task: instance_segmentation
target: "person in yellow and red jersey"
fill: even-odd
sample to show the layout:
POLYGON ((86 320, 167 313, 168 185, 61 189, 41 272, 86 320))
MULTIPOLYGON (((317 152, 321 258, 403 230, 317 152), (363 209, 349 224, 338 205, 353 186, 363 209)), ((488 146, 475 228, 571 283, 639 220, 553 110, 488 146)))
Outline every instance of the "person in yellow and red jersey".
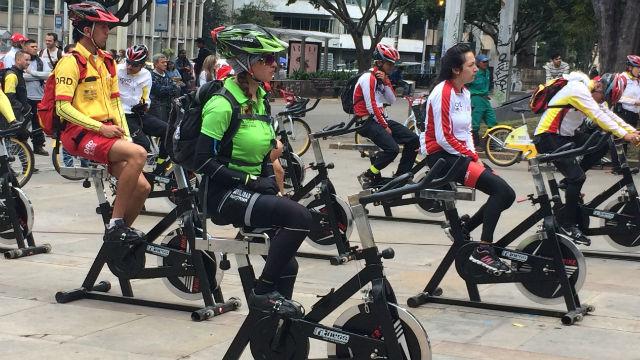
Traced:
MULTIPOLYGON (((599 80, 590 80, 587 75, 580 72, 573 72, 568 75, 563 75, 569 82, 554 96, 549 101, 548 108, 542 115, 534 134, 534 143, 539 153, 550 153, 567 143, 574 142, 574 137, 578 128, 584 121, 585 117, 589 119, 600 128, 628 142, 638 144, 640 140, 640 135, 634 128, 608 109, 604 101, 616 102, 620 95, 616 93, 615 76, 608 74, 603 75, 599 80)), ((585 171, 595 164, 602 156, 604 152, 597 152, 585 156, 579 164, 576 158, 559 159, 553 163, 558 170, 566 178, 564 182, 566 189, 565 213, 561 221, 561 231, 579 243, 590 244, 590 240, 583 234, 578 225, 579 213, 579 200, 582 187, 586 179, 585 171)))
POLYGON ((71 56, 63 57, 58 63, 54 71, 56 82, 56 111, 65 124, 65 128, 61 134, 61 141, 64 147, 71 155, 80 156, 99 163, 108 164, 109 172, 118 179, 118 184, 112 217, 105 232, 105 241, 118 241, 129 243, 141 239, 144 234, 130 227, 138 215, 150 191, 150 185, 141 173, 148 154, 144 148, 131 142, 130 135, 119 94, 118 79, 115 75, 115 62, 109 53, 104 51, 109 31, 109 25, 120 21, 100 4, 93 2, 85 2, 68 6, 73 26, 73 38, 76 43, 74 51, 81 59, 71 56), (86 62, 86 77, 80 81, 79 63, 83 58, 86 62))
POLYGON ((6 128, 14 122, 16 118, 11 105, 10 101, 4 92, 0 88, 0 115, 2 115, 2 120, 0 123, 0 128, 6 128))

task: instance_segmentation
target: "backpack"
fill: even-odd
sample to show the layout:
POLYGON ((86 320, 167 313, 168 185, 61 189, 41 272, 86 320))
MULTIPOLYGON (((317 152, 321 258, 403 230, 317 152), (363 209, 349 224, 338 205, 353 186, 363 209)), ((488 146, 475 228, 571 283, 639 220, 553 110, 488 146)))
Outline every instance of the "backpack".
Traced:
POLYGON ((540 114, 549 108, 571 108, 571 105, 561 105, 549 106, 548 103, 558 92, 561 89, 568 83, 568 80, 562 78, 559 78, 548 81, 547 83, 538 85, 538 88, 533 93, 530 100, 529 106, 534 114, 540 114))
MULTIPOLYGON (((56 111, 55 96, 56 98, 55 90, 56 82, 54 69, 49 77, 45 82, 43 98, 38 104, 37 109, 37 115, 40 126, 45 134, 51 137, 57 137, 62 130, 64 130, 64 125, 62 121, 59 117, 56 111)), ((87 75, 87 63, 85 58, 75 51, 72 54, 76 60, 79 70, 79 74, 78 85, 83 82, 87 75)), ((113 61, 104 61, 108 71, 112 77, 116 77, 116 70, 114 61, 109 57, 105 58, 113 61)))
POLYGON ((51 57, 49 51, 48 53, 47 48, 43 48, 45 49, 41 49, 38 56, 41 58, 43 57, 45 51, 47 51, 47 54, 46 53, 49 63, 50 67, 53 69, 57 63, 62 58, 63 54, 62 50, 59 47, 57 50, 57 60, 54 62, 51 57))
MULTIPOLYGON (((195 154, 196 144, 201 132, 203 106, 215 95, 222 96, 231 104, 232 114, 229 126, 219 143, 218 152, 218 157, 225 162, 230 161, 232 148, 230 147, 231 141, 241 125, 241 120, 251 118, 269 122, 272 120, 269 115, 240 114, 240 105, 232 94, 227 92, 223 81, 215 80, 204 84, 199 89, 172 101, 165 141, 165 146, 172 161, 191 171, 196 171, 195 154)), ((264 100, 266 112, 270 113, 270 105, 266 96, 264 100)))
POLYGON ((354 114, 354 101, 353 97, 354 97, 355 88, 359 79, 365 72, 362 72, 350 78, 345 85, 340 95, 343 111, 348 114, 354 114))

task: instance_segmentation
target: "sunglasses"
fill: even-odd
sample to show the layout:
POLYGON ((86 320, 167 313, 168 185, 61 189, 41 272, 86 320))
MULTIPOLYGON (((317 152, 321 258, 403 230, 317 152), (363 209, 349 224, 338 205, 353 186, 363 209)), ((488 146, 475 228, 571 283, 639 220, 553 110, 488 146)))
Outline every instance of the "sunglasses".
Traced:
POLYGON ((126 62, 127 66, 129 66, 135 68, 139 68, 143 67, 144 64, 138 63, 133 63, 128 61, 126 62))
POLYGON ((276 61, 276 59, 275 55, 271 54, 268 54, 264 55, 258 60, 266 65, 271 65, 275 63, 276 61))

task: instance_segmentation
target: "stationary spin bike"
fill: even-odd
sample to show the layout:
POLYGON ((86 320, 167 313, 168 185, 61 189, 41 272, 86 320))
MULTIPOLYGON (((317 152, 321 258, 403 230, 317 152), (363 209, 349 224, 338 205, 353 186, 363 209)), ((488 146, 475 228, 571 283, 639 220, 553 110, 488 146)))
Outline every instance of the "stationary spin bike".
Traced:
MULTIPOLYGON (((595 310, 593 306, 581 304, 578 294, 586 276, 586 263, 583 256, 570 238, 558 233, 559 228, 552 210, 552 204, 546 189, 543 175, 544 167, 550 167, 549 163, 559 158, 582 155, 595 151, 601 143, 593 135, 582 147, 575 149, 564 147, 552 154, 543 154, 529 160, 530 170, 533 176, 537 197, 532 194, 528 196, 533 204, 539 204, 540 208, 535 212, 535 219, 542 218, 542 225, 536 233, 525 239, 514 249, 506 248, 514 239, 508 242, 500 240, 494 246, 497 255, 506 263, 511 263, 511 273, 489 273, 481 267, 469 261, 470 255, 479 244, 470 240, 463 232, 461 222, 455 205, 456 191, 443 191, 439 194, 427 192, 423 194, 432 198, 448 198, 445 216, 449 223, 453 244, 423 291, 408 299, 408 306, 415 307, 428 302, 472 307, 555 317, 560 317, 563 324, 570 325, 582 320, 584 315, 595 310), (497 283, 515 283, 518 289, 531 300, 543 304, 566 303, 566 311, 483 302, 478 289, 478 284, 494 284, 497 283), (466 283, 469 300, 441 297, 443 292, 439 285, 454 261, 457 273, 466 283)), ((530 217, 517 226, 518 232, 536 225, 530 217)), ((411 186, 407 186, 401 193, 417 190, 411 186)))
MULTIPOLYGON (((145 237, 132 244, 110 241, 104 242, 81 287, 70 291, 61 291, 56 294, 56 302, 65 303, 83 298, 192 312, 192 320, 203 320, 238 308, 241 304, 237 298, 231 298, 225 302, 219 285, 222 279, 222 272, 217 270, 217 266, 220 262, 220 252, 195 250, 195 241, 207 233, 202 229, 201 218, 196 205, 196 190, 192 188, 181 166, 174 164, 173 170, 178 186, 174 193, 176 205, 159 223, 146 233, 145 237), (203 300, 205 307, 140 299, 134 297, 130 279, 161 279, 171 292, 186 300, 203 300), (101 270, 105 264, 118 278, 123 296, 104 294, 111 289, 111 284, 106 281, 96 282, 101 270), (157 260, 157 267, 146 267, 146 256, 155 256, 157 260), (154 243, 178 220, 179 226, 167 234, 159 244, 154 243)), ((105 196, 104 187, 104 179, 108 177, 107 170, 101 166, 86 168, 61 168, 61 174, 92 179, 98 198, 103 221, 106 227, 110 219, 110 205, 105 196)), ((85 180, 84 187, 90 187, 89 180, 85 180)))
MULTIPOLYGON (((356 131, 358 127, 357 120, 354 118, 346 124, 342 123, 326 128, 321 131, 310 134, 309 138, 316 161, 307 165, 313 170, 318 171, 317 175, 302 185, 305 166, 301 165, 301 161, 289 147, 287 130, 283 129, 279 132, 280 138, 284 146, 284 150, 281 159, 283 164, 286 164, 285 173, 286 179, 291 183, 292 191, 289 195, 291 199, 304 205, 312 214, 313 222, 306 240, 310 245, 319 250, 330 251, 337 249, 338 256, 331 256, 330 260, 333 265, 341 264, 340 260, 345 258, 341 255, 349 253, 351 249, 348 240, 353 228, 353 216, 348 204, 337 195, 335 188, 328 176, 328 170, 333 169, 335 164, 325 162, 319 140, 350 133, 356 131)), ((312 107, 303 112, 312 111, 317 106, 317 101, 312 107)), ((312 254, 303 254, 308 257, 316 257, 312 254)))
MULTIPOLYGON (((629 166, 622 141, 613 139, 612 135, 603 133, 605 143, 610 149, 615 174, 621 175, 621 179, 616 182, 589 201, 578 205, 581 212, 580 226, 586 236, 592 236, 603 235, 612 247, 623 252, 640 251, 640 200, 637 187, 634 182, 633 175, 638 173, 638 168, 633 169, 629 166), (590 220, 595 217, 600 220, 595 224, 590 220), (609 203, 601 207, 608 199, 609 203)), ((607 251, 582 251, 585 256, 611 259, 640 261, 640 255, 607 251)), ((552 195, 559 200, 555 203, 554 209, 560 217, 563 213, 563 206, 558 184, 551 173, 549 180, 549 185, 552 195)))
MULTIPOLYGON (((311 339, 327 342, 327 359, 370 359, 427 360, 431 359, 430 343, 426 332, 418 320, 410 313, 398 305, 392 287, 384 275, 382 260, 394 258, 394 251, 390 248, 379 251, 375 243, 364 205, 377 200, 368 190, 348 198, 363 248, 351 251, 352 260, 365 260, 365 267, 338 289, 332 289, 312 306, 312 310, 301 319, 287 318, 250 309, 248 315, 223 358, 229 360, 239 359, 248 344, 252 355, 256 359, 279 359, 296 360, 309 359, 309 343, 311 339), (332 327, 319 323, 368 283, 372 285, 363 290, 362 303, 348 309, 339 316, 332 327)), ((249 296, 255 284, 255 274, 248 255, 267 255, 269 239, 267 234, 253 233, 243 233, 242 241, 226 239, 197 240, 197 249, 208 251, 222 251, 236 254, 236 260, 245 296, 249 296), (255 238, 265 239, 265 242, 254 243, 255 238)), ((425 187, 433 180, 431 176, 426 176, 419 185, 425 187)), ((441 170, 444 163, 435 166, 441 170)))
POLYGON ((34 219, 34 211, 30 201, 24 192, 20 188, 15 174, 9 163, 16 160, 11 158, 7 149, 6 142, 9 138, 16 136, 22 132, 28 123, 24 122, 5 130, 0 130, 0 236, 4 239, 15 239, 17 248, 0 248, 0 252, 4 253, 5 258, 12 259, 38 254, 47 253, 51 252, 51 246, 47 244, 36 246, 32 231, 34 219))

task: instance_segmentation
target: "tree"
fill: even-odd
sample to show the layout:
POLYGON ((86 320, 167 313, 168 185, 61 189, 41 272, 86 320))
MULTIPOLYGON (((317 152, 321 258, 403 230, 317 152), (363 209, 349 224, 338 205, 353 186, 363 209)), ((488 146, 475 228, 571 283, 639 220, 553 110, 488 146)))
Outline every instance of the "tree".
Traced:
POLYGON ((235 24, 241 24, 248 23, 260 25, 266 27, 277 27, 280 25, 278 21, 274 20, 273 16, 269 11, 271 7, 269 3, 265 0, 259 0, 256 3, 252 2, 241 7, 233 14, 232 21, 235 24))
MULTIPOLYGON (((359 70, 363 71, 370 67, 371 63, 371 57, 376 44, 380 42, 384 35, 398 20, 401 15, 411 6, 417 1, 415 0, 355 0, 361 15, 358 19, 352 18, 345 0, 309 0, 309 3, 317 9, 322 8, 328 12, 344 26, 346 30, 351 36, 354 42, 359 70), (371 45, 369 49, 364 49, 364 45, 363 40, 364 36, 369 36, 371 40, 371 45), (386 10, 386 15, 379 14, 379 10, 386 10)), ((298 0, 287 0, 287 6, 294 3, 298 0)))
MULTIPOLYGON (((118 17, 121 21, 114 26, 128 26, 141 16, 151 5, 153 2, 153 0, 147 0, 142 7, 140 7, 136 13, 132 15, 129 15, 126 21, 122 21, 129 13, 131 8, 133 5, 134 0, 124 0, 122 4, 114 14, 117 18, 118 17)), ((95 0, 99 3, 106 7, 118 6, 119 0, 95 0)), ((69 5, 75 4, 83 2, 83 0, 64 0, 69 5)))
POLYGON ((210 35, 211 30, 228 23, 230 19, 227 13, 227 3, 223 0, 213 0, 204 2, 203 27, 201 36, 205 42, 205 46, 210 49, 215 50, 215 46, 210 35))
POLYGON ((600 69, 601 73, 619 71, 625 67, 626 55, 637 53, 640 49, 640 23, 637 18, 640 11, 640 1, 634 0, 592 0, 594 10, 599 28, 599 51, 600 69))

